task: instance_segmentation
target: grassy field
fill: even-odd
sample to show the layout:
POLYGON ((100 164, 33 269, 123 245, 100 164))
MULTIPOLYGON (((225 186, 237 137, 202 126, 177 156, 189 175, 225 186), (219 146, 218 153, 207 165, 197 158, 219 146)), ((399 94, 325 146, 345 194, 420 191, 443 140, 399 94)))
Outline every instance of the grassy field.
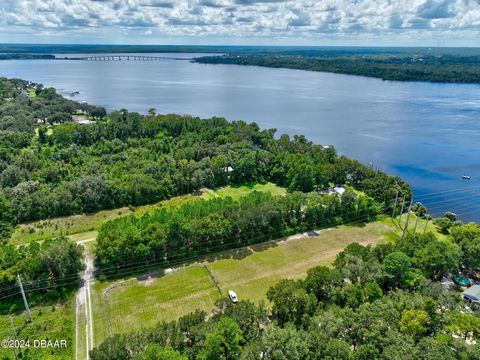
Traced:
POLYGON ((187 313, 195 309, 210 309, 215 301, 220 298, 221 294, 204 266, 191 266, 176 273, 157 278, 153 276, 132 284, 111 289, 108 293, 108 302, 112 333, 119 333, 137 327, 139 323, 146 327, 155 325, 160 320, 175 320, 179 314, 187 313))
POLYGON ((101 211, 95 214, 81 215, 77 215, 65 217, 49 219, 26 224, 21 224, 17 226, 10 240, 11 243, 15 245, 44 240, 50 237, 64 235, 71 235, 89 232, 93 232, 99 228, 107 220, 127 215, 133 212, 127 207, 121 209, 101 211))
POLYGON ((72 216, 49 219, 25 224, 21 224, 17 226, 9 242, 15 245, 25 244, 34 241, 41 241, 51 237, 63 235, 68 236, 75 241, 81 241, 96 237, 97 231, 104 222, 120 217, 129 215, 133 213, 140 215, 162 206, 178 206, 188 201, 200 198, 207 199, 211 199, 218 196, 223 197, 229 196, 236 199, 249 193, 255 190, 260 191, 270 192, 275 195, 281 195, 286 193, 286 190, 271 183, 265 184, 257 184, 237 186, 229 186, 215 190, 203 189, 196 195, 188 195, 180 196, 154 204, 135 207, 125 207, 117 209, 101 211, 93 214, 74 215, 72 216))
MULTIPOLYGON (((75 358, 75 316, 74 299, 65 304, 61 304, 48 306, 37 306, 32 309, 32 322, 28 323, 26 313, 16 314, 13 318, 14 328, 11 327, 10 315, 0 315, 0 340, 14 338, 14 329, 16 335, 19 340, 29 340, 31 346, 28 350, 24 348, 24 356, 28 352, 29 355, 28 359, 50 359, 55 360, 75 358), (67 348, 49 349, 34 348, 33 340, 67 340, 67 348)), ((0 359, 16 359, 13 350, 0 348, 0 359)))
POLYGON ((273 195, 286 195, 286 189, 279 187, 274 184, 270 183, 265 184, 248 184, 240 186, 230 186, 218 189, 214 191, 216 196, 225 197, 229 196, 234 199, 238 199, 243 196, 244 196, 253 191, 258 191, 269 192, 273 195))
POLYGON ((385 239, 385 234, 395 229, 385 221, 380 221, 360 226, 343 226, 310 233, 306 236, 293 236, 281 241, 271 242, 232 252, 224 259, 219 259, 206 264, 212 275, 215 279, 223 293, 227 295, 228 289, 234 289, 240 297, 256 302, 265 299, 267 290, 278 281, 285 278, 292 279, 302 278, 306 276, 306 271, 312 267, 320 265, 329 265, 340 251, 349 243, 358 242, 365 245, 377 243, 385 239))
MULTIPOLYGON (((440 233, 435 225, 431 220, 427 223, 426 219, 418 218, 418 224, 417 221, 417 217, 414 213, 410 213, 408 221, 408 231, 410 234, 417 233, 423 234, 425 230, 425 232, 432 232, 438 239, 445 240, 449 239, 448 235, 440 233), (415 228, 416 222, 417 224, 415 228)), ((407 222, 407 214, 403 214, 402 219, 398 215, 396 218, 396 223, 403 229, 407 222)))
POLYGON ((168 321, 173 320, 198 308, 208 312, 212 310, 215 302, 221 295, 226 295, 229 289, 235 290, 240 298, 257 302, 265 300, 268 288, 283 278, 303 278, 309 268, 319 265, 328 265, 341 250, 349 243, 358 242, 365 245, 381 242, 399 231, 391 221, 388 219, 364 225, 352 226, 342 226, 271 242, 218 254, 214 257, 180 269, 168 275, 128 279, 123 282, 96 284, 94 297, 99 300, 96 304, 96 319, 101 318, 105 320, 95 322, 97 341, 101 341, 108 333, 109 324, 112 333, 129 331, 139 327, 152 325, 159 321, 168 321))

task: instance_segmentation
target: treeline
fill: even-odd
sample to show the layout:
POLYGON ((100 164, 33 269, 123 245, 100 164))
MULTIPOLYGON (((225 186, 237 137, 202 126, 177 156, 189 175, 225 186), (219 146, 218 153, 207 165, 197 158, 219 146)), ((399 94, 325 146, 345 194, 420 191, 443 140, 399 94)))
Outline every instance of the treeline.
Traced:
POLYGON ((47 54, 36 54, 10 53, 8 54, 0 54, 0 60, 55 60, 55 55, 47 54))
POLYGON ((375 359, 430 360, 449 360, 480 359, 480 314, 467 309, 456 291, 447 291, 436 280, 442 276, 458 270, 464 259, 459 247, 453 242, 437 240, 432 234, 422 235, 417 234, 374 247, 366 247, 353 243, 336 257, 333 268, 319 266, 309 270, 304 280, 282 280, 266 293, 272 305, 270 311, 262 304, 257 306, 245 300, 233 305, 227 298, 218 301, 212 317, 199 310, 172 323, 160 323, 155 327, 112 337, 90 352, 92 360, 212 359, 333 360, 375 359))
POLYGON ((326 227, 353 221, 366 222, 375 219, 381 210, 371 197, 357 195, 351 190, 347 190, 342 196, 295 193, 275 197, 268 193, 254 192, 236 201, 229 198, 224 199, 218 198, 207 201, 201 199, 187 203, 177 208, 161 208, 140 217, 133 215, 110 221, 102 225, 98 235, 95 261, 99 272, 104 275, 121 274, 141 265, 164 266, 184 260, 233 248, 259 243, 319 227, 326 227))
POLYGON ((82 250, 80 246, 63 237, 53 239, 49 239, 40 244, 35 242, 27 246, 18 247, 6 244, 0 245, 0 313, 5 311, 14 312, 23 309, 23 303, 17 279, 17 274, 21 278, 25 292, 27 293, 30 306, 40 303, 57 300, 70 295, 72 291, 76 290, 79 284, 79 273, 84 267, 81 261, 82 250))
MULTIPOLYGON (((19 80, 0 80, 0 202, 8 214, 12 213, 15 223, 95 211, 123 206, 148 204, 206 187, 213 188, 230 184, 272 181, 293 191, 313 191, 335 184, 346 184, 363 191, 379 202, 391 201, 397 190, 410 197, 410 190, 403 181, 367 167, 358 162, 336 154, 335 149, 316 145, 299 135, 292 138, 286 135, 275 138, 275 129, 261 131, 256 124, 248 124, 242 121, 229 122, 221 118, 203 119, 174 115, 156 115, 154 108, 145 116, 125 110, 114 112, 102 121, 102 109, 72 102, 57 95, 53 89, 38 88, 38 96, 24 95, 29 83, 19 80), (55 126, 36 124, 36 119, 60 119, 73 112, 77 107, 98 118, 95 124, 84 125, 68 122, 55 121, 55 126), (57 117, 58 111, 66 115, 57 117)), ((9 219, 0 217, 0 223, 8 223, 9 219)))
POLYGON ((208 56, 196 58, 196 62, 206 64, 226 64, 251 65, 278 68, 285 68, 356 75, 379 78, 385 80, 408 81, 449 82, 462 83, 480 83, 480 56, 476 54, 427 54, 422 55, 416 54, 400 54, 387 54, 349 55, 342 56, 326 54, 322 56, 261 55, 240 55, 208 56))

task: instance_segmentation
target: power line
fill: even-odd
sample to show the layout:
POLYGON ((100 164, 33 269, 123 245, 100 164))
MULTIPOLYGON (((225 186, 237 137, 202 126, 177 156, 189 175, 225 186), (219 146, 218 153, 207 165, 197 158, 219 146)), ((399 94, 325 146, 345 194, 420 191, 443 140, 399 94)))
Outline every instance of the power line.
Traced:
MULTIPOLYGON (((259 238, 266 237, 278 234, 281 235, 286 231, 284 230, 276 230, 271 232, 262 234, 256 237, 248 238, 244 239, 240 238, 238 240, 245 242, 250 240, 254 240, 259 238)), ((358 213, 359 212, 376 209, 376 206, 373 206, 369 208, 358 208, 352 211, 344 213, 344 216, 358 213)), ((123 267, 127 266, 132 264, 125 264, 121 265, 113 266, 102 268, 102 270, 113 270, 117 272, 123 267)), ((45 279, 45 280, 26 282, 24 282, 25 285, 29 285, 52 282, 52 279, 45 279)), ((335 214, 334 216, 328 218, 322 217, 316 221, 313 222, 312 225, 316 225, 326 220, 335 218, 335 214)), ((225 237, 213 239, 211 240, 217 242, 231 239, 231 236, 225 236, 225 237)), ((144 258, 146 255, 137 255, 133 256, 124 258, 125 259, 133 259, 144 258)), ((64 280, 71 278, 78 278, 78 275, 70 275, 61 278, 64 280)), ((216 246, 209 248, 213 250, 219 249, 225 247, 225 244, 216 246)), ((193 249, 189 246, 185 246, 177 249, 178 250, 188 250, 193 249)), ((137 264, 144 264, 146 260, 141 260, 143 261, 137 262, 137 264)), ((366 220, 370 219, 371 215, 366 215, 366 220)), ((327 227, 334 226, 336 224, 328 224, 327 227)), ((195 255, 195 257, 201 256, 206 254, 200 255, 195 255)), ((190 258, 181 258, 184 259, 192 259, 190 258)), ((196 245, 202 245, 201 243, 196 245)), ((31 289, 28 291, 32 291, 31 289)))
MULTIPOLYGON (((108 267, 101 269, 106 274, 110 275, 114 273, 119 273, 123 276, 137 271, 135 270, 122 273, 122 269, 127 270, 132 270, 136 268, 133 265, 141 264, 136 269, 149 268, 162 264, 164 261, 163 259, 160 261, 147 261, 143 260, 136 263, 129 263, 108 267)), ((169 266, 181 262, 185 262, 203 256, 208 256, 208 254, 202 254, 200 255, 195 255, 191 257, 183 257, 177 260, 175 257, 169 261, 169 260, 162 265, 169 266)), ((42 287, 34 289, 29 289, 25 292, 30 293, 36 291, 74 284, 79 281, 75 281, 73 282, 63 282, 46 287, 42 287)), ((276 234, 282 235, 284 230, 273 232, 263 234, 257 237, 247 239, 237 238, 241 242, 245 242, 260 238, 267 237, 276 234)), ((48 280, 25 282, 27 286, 38 284, 52 282, 49 278, 48 280)), ((374 207, 366 209, 359 209, 343 214, 345 215, 373 209, 374 207)), ((209 248, 214 251, 221 248, 225 248, 229 244, 224 244, 209 248)), ((146 255, 136 255, 125 259, 133 259, 144 258, 146 255)), ((78 275, 71 275, 61 278, 65 280, 69 278, 78 279, 78 275)), ((176 249, 178 250, 192 250, 191 246, 186 246, 176 249)), ((312 224, 315 225, 325 220, 322 218, 312 224)), ((17 293, 6 296, 0 298, 2 299, 17 295, 17 293)), ((219 239, 215 239, 215 241, 228 240, 229 237, 219 239)), ((328 224, 327 227, 336 226, 340 224, 339 222, 338 224, 328 224)), ((365 220, 370 219, 368 215, 365 220)), ((156 254, 150 254, 151 256, 156 254)), ((8 288, 4 288, 6 291, 8 288)))
MULTIPOLYGON (((120 274, 122 277, 130 274, 136 273, 142 270, 144 271, 161 265, 166 266, 170 266, 188 262, 190 260, 194 260, 203 257, 214 255, 215 251, 211 253, 203 254, 184 258, 176 259, 167 263, 163 263, 163 261, 156 261, 145 263, 145 261, 139 261, 141 262, 127 264, 123 269, 127 270, 129 271, 120 274)), ((38 291, 61 287, 78 283, 78 279, 76 281, 64 283, 55 284, 51 286, 41 287, 33 289, 29 289, 24 293, 32 293, 38 291)), ((349 222, 341 222, 334 224, 330 224, 323 228, 328 228, 336 226, 345 225, 362 222, 364 222, 371 219, 371 216, 367 215, 364 217, 357 217, 356 220, 349 222)), ((243 246, 236 247, 238 248, 246 246, 244 242, 277 234, 280 236, 285 236, 282 229, 281 231, 272 232, 251 238, 243 239, 243 246)), ((210 248, 214 250, 216 249, 225 248, 225 244, 210 248)), ((12 297, 20 293, 16 293, 4 297, 0 299, 12 297)), ((118 266, 109 268, 117 271, 115 273, 119 273, 118 266)), ((72 275, 73 277, 79 278, 78 275, 72 275)), ((183 247, 182 249, 189 249, 189 247, 183 247)), ((227 249, 224 251, 235 249, 235 248, 227 249)), ((376 207, 373 207, 368 210, 374 209, 376 207)), ((219 240, 224 240, 227 238, 223 238, 219 240)), ((318 219, 321 221, 324 219, 318 219)))

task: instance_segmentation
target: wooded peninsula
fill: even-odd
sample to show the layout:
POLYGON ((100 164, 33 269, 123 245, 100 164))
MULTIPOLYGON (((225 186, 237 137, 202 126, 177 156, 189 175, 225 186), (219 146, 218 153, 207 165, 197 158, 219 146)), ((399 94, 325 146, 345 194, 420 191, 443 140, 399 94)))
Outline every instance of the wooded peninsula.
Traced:
POLYGON ((284 68, 355 75, 379 78, 384 80, 405 81, 445 82, 460 83, 480 83, 480 55, 448 54, 422 52, 389 54, 359 54, 354 52, 349 55, 333 53, 305 55, 282 55, 268 54, 264 55, 236 54, 230 54, 222 56, 211 56, 197 57, 194 61, 204 64, 230 64, 259 66, 277 68, 284 68))

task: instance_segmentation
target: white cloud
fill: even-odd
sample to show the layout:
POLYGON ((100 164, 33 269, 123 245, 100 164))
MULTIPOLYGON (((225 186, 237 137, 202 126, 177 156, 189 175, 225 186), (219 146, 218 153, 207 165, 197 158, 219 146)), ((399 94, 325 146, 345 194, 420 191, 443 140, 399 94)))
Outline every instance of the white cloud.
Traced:
POLYGON ((0 41, 7 42, 35 33, 38 38, 53 37, 86 37, 93 39, 100 35, 102 41, 108 41, 118 34, 131 39, 140 38, 139 34, 154 34, 162 39, 188 37, 224 39, 233 38, 240 41, 253 42, 257 39, 269 39, 273 42, 279 40, 294 43, 301 39, 312 42, 339 39, 379 39, 395 43, 400 39, 421 43, 430 39, 445 36, 450 43, 460 39, 468 39, 471 45, 480 45, 480 0, 281 0, 48 0, 2 0, 0 4, 0 41))

